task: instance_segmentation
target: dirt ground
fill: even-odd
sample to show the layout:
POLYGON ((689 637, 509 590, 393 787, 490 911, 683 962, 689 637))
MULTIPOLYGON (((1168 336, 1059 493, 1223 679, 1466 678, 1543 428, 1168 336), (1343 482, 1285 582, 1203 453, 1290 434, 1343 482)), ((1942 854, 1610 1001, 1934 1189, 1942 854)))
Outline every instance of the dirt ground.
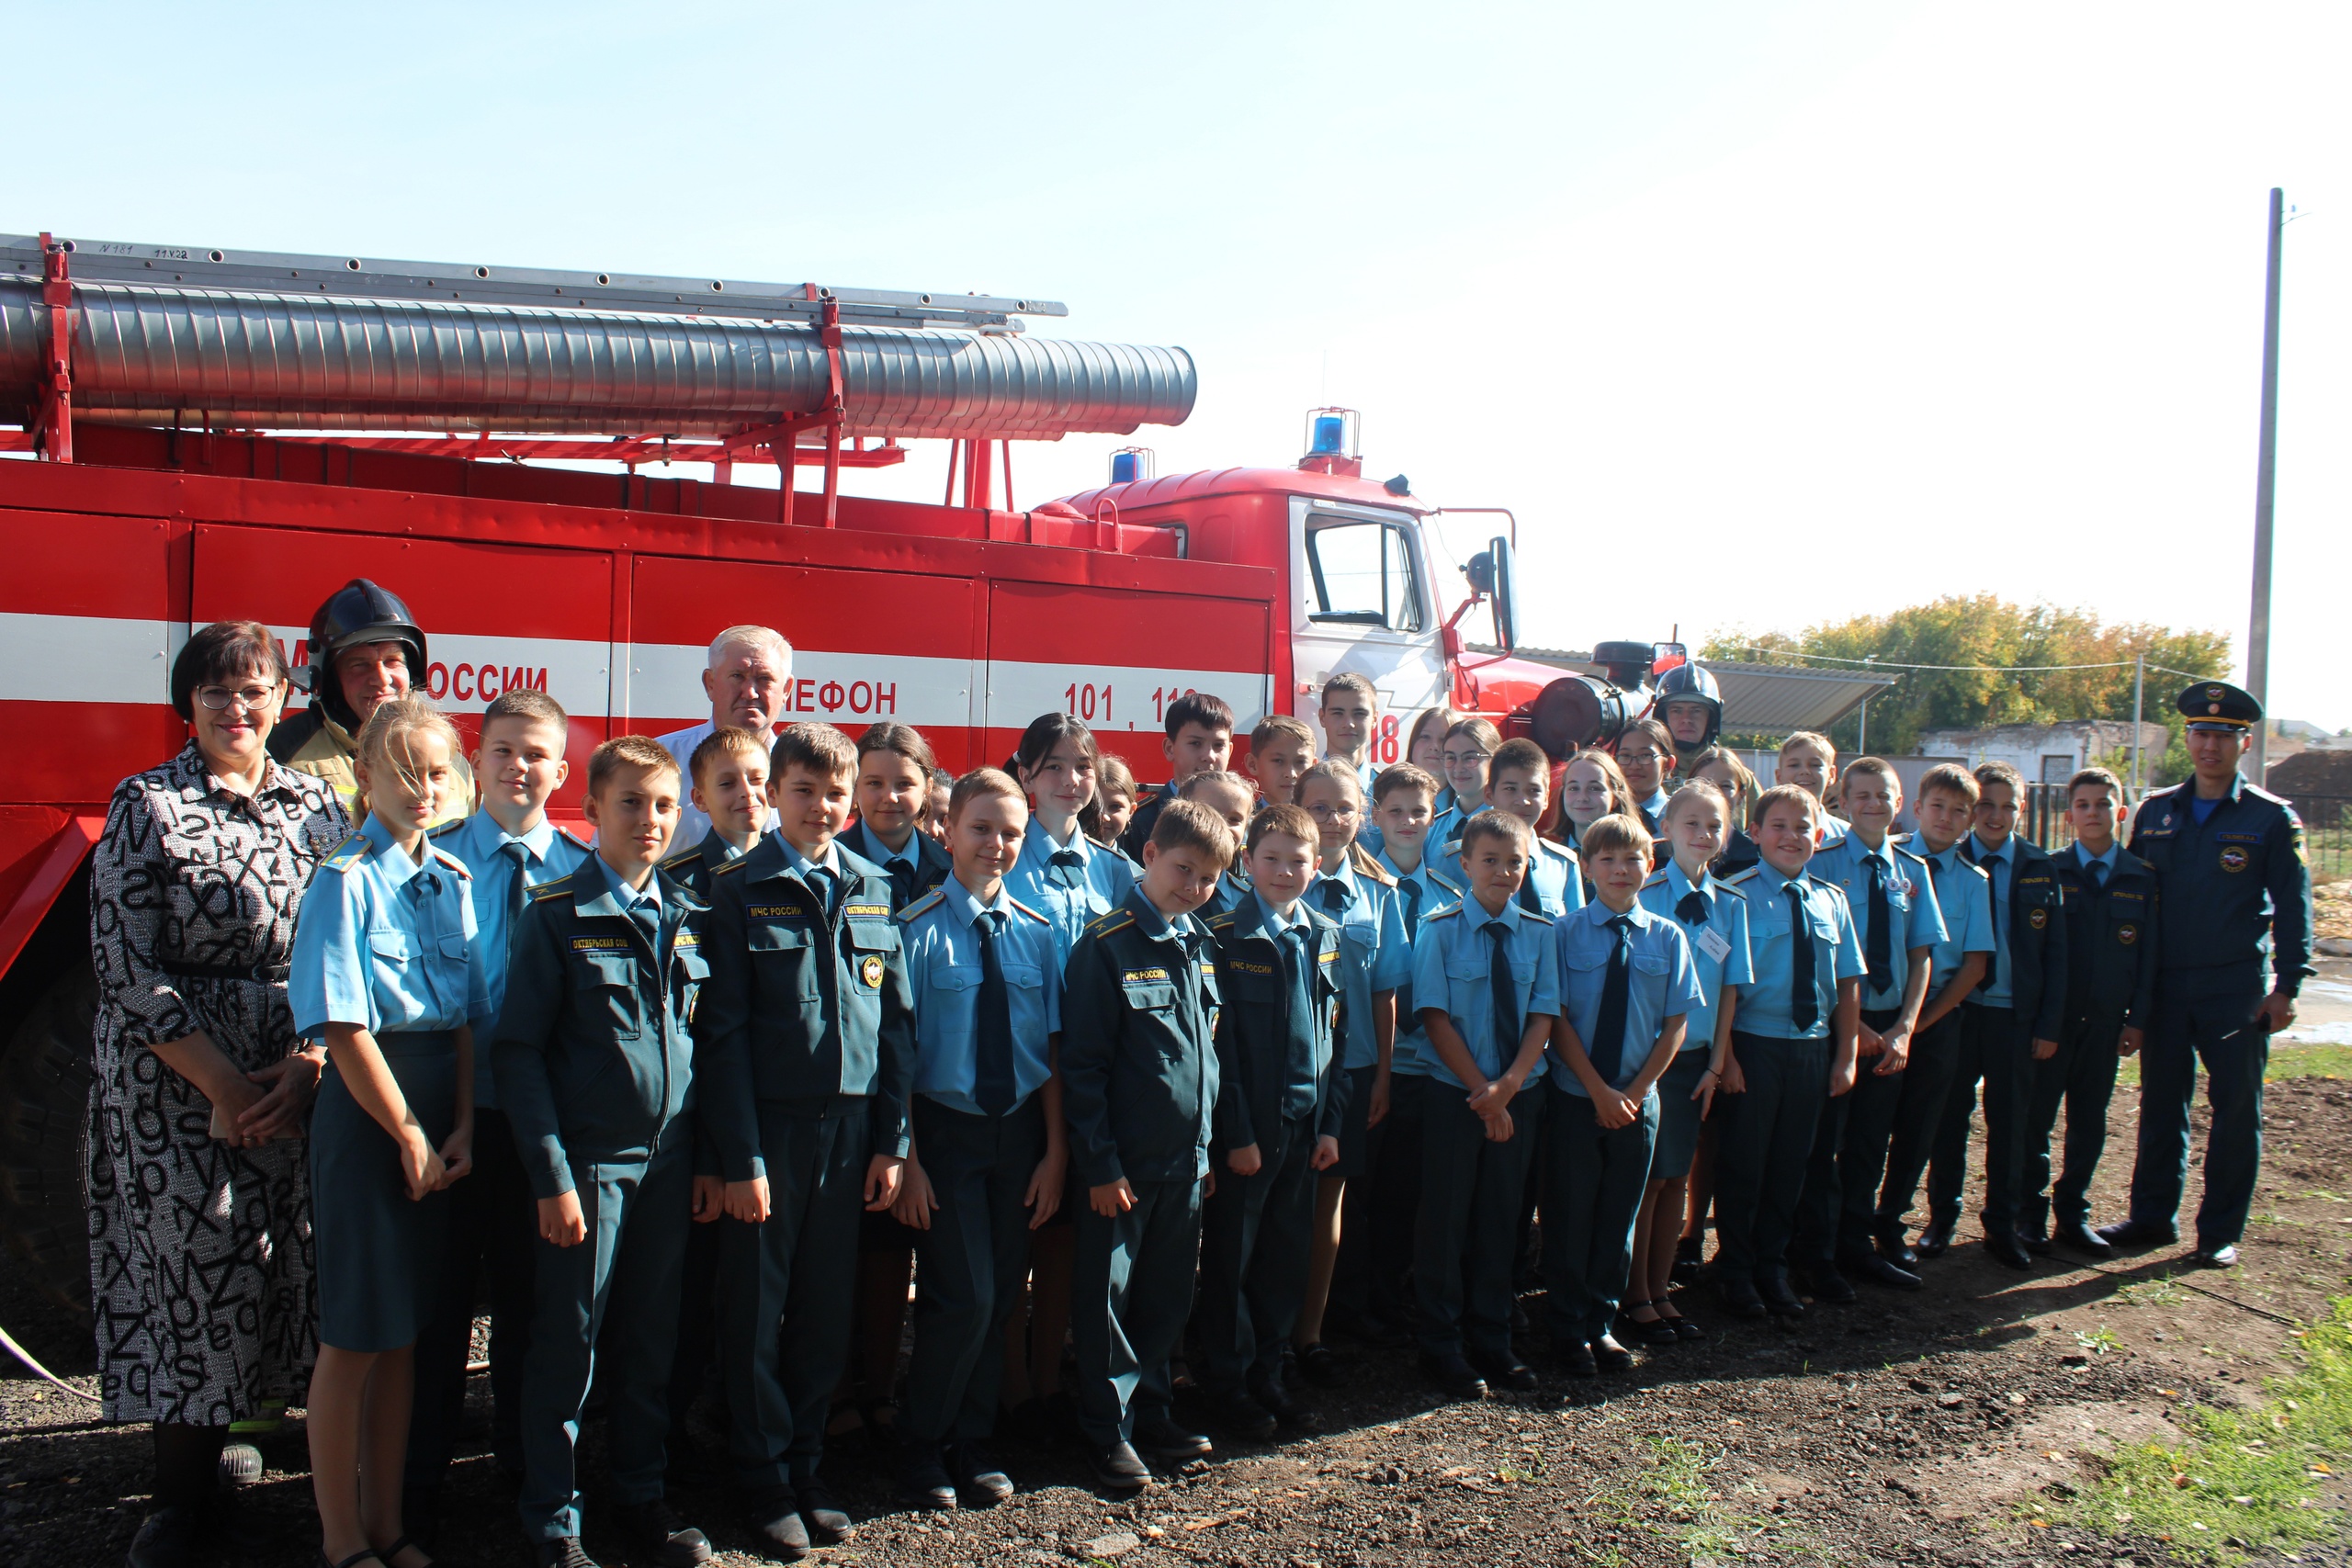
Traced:
MULTIPOLYGON (((1855 1306, 1815 1308, 1796 1326, 1731 1325, 1702 1286, 1679 1298, 1711 1338, 1654 1354, 1632 1375, 1581 1382, 1548 1375, 1538 1393, 1450 1406, 1420 1383, 1408 1352, 1350 1347, 1351 1382, 1316 1398, 1325 1435, 1306 1441, 1222 1447, 1220 1460, 1118 1505, 1091 1494, 1075 1452, 1009 1439, 999 1450, 1023 1491, 1003 1507, 924 1517, 899 1510, 888 1462, 852 1439, 829 1466, 862 1524, 854 1541, 819 1555, 838 1563, 1093 1563, 1337 1568, 1439 1562, 1596 1563, 2147 1563, 2166 1560, 2158 1543, 2089 1540, 2045 1509, 2093 1473, 2093 1458, 2120 1441, 2169 1435, 2181 1401, 2242 1402, 2284 1367, 2292 1323, 2321 1314, 2352 1270, 2352 1082, 2302 1077, 2271 1085, 2268 1156, 2241 1269, 2225 1273, 2187 1271, 2177 1249, 2088 1269, 2059 1256, 2019 1276, 1988 1261, 1973 1241, 1928 1266, 1928 1290, 1906 1296, 1869 1290, 1855 1306)), ((96 1424, 91 1404, 32 1380, 11 1361, 0 1380, 0 1564, 119 1562, 145 1506, 146 1432, 96 1424)), ((525 1562, 508 1488, 487 1458, 487 1381, 481 1378, 441 1545, 450 1563, 525 1562)), ((87 1332, 11 1274, 0 1275, 0 1322, 78 1388, 93 1386, 87 1332)), ((265 1483, 243 1495, 286 1527, 287 1543, 264 1568, 295 1568, 317 1561, 298 1435, 272 1445, 265 1483)), ((722 1492, 682 1488, 673 1499, 734 1564, 758 1562, 722 1492)), ((2120 1215, 2137 1096, 2120 1091, 2097 1196, 2101 1219, 2120 1215)), ((630 1560, 594 1522, 598 1439, 591 1436, 589 1550, 616 1568, 630 1560)), ((2300 1562, 2352 1562, 2339 1546, 2300 1552, 2300 1562)))

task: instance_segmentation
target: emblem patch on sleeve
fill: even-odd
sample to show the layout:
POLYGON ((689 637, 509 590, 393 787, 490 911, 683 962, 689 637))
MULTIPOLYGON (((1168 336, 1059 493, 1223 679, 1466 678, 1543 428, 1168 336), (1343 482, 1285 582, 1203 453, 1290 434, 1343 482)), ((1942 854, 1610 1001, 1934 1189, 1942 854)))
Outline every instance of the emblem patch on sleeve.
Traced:
POLYGON ((877 955, 868 955, 860 962, 860 976, 866 988, 879 990, 885 973, 885 961, 877 955))

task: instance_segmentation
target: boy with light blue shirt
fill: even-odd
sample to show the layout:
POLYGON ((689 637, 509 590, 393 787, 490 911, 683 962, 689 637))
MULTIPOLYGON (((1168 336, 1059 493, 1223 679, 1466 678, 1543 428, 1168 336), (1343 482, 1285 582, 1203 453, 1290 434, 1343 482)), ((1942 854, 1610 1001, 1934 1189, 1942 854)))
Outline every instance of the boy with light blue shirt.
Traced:
MULTIPOLYGON (((532 1194, 494 1085, 487 1030, 474 1061, 476 1170, 451 1191, 441 1295, 418 1338, 413 1414, 403 1484, 409 1521, 430 1540, 439 1513, 439 1493, 461 1425, 478 1278, 486 1273, 491 1306, 489 1352, 494 1461, 504 1473, 520 1474, 522 1378, 533 1316, 532 1194)), ((520 689, 502 694, 485 708, 472 767, 479 793, 478 810, 431 833, 435 848, 467 866, 492 1024, 506 995, 510 937, 529 889, 570 875, 591 856, 586 845, 546 817, 547 803, 568 778, 566 710, 541 691, 520 689)))
POLYGON ((1891 1132, 1886 1169, 1876 1204, 1873 1231, 1878 1256, 1908 1271, 1921 1256, 1908 1242, 1905 1217, 1931 1156, 1946 1096, 1961 1055, 1962 1004, 1986 972, 1995 945, 1990 884, 1984 872, 1962 857, 1960 847, 1970 828, 1980 789, 1972 773, 1955 764, 1940 764, 1923 774, 1914 809, 1920 828, 1904 845, 1927 863, 1945 935, 1932 946, 1927 996, 1916 1022, 1891 1132))
POLYGON ((1703 1004, 1688 942, 1676 919, 1660 918, 1640 905, 1638 893, 1649 874, 1652 838, 1645 824, 1630 815, 1597 818, 1584 832, 1582 861, 1594 882, 1595 901, 1555 925, 1563 1011, 1552 1039, 1545 1121, 1544 1269, 1554 1353, 1572 1377, 1629 1370, 1633 1358, 1611 1332, 1631 1269, 1634 1230, 1649 1172, 1660 1108, 1655 1088, 1681 1048, 1688 1014, 1703 1004))
POLYGON ((1414 993, 1434 1058, 1424 1110, 1422 1195, 1416 1230, 1415 1274, 1423 1370, 1453 1398, 1481 1398, 1491 1379, 1517 1392, 1534 1387, 1535 1374, 1517 1355, 1511 1342, 1512 1277, 1519 1212, 1541 1125, 1542 1098, 1519 1092, 1538 1068, 1560 1010, 1557 955, 1551 916, 1523 908, 1519 898, 1532 856, 1533 834, 1512 811, 1497 810, 1471 818, 1461 841, 1460 859, 1468 881, 1469 897, 1427 917, 1416 947, 1414 993))
MULTIPOLYGON (((1587 898, 1576 852, 1542 836, 1537 829, 1548 803, 1551 775, 1549 759, 1533 741, 1522 738, 1505 742, 1491 757, 1483 807, 1518 817, 1530 829, 1532 849, 1526 874, 1515 897, 1522 908, 1555 920, 1583 906, 1587 898)), ((1448 858, 1459 863, 1465 837, 1457 837, 1450 847, 1448 858)), ((1463 835, 1475 817, 1463 819, 1463 835)))
POLYGON ((1878 1255, 1873 1245, 1875 1212, 1913 1035, 1931 973, 1933 950, 1946 936, 1929 868, 1922 858, 1892 840, 1890 830, 1903 805, 1902 785, 1892 765, 1873 756, 1853 761, 1841 774, 1841 799, 1849 827, 1844 838, 1815 854, 1810 874, 1840 886, 1853 916, 1865 962, 1858 1033, 1856 1086, 1826 1109, 1809 1164, 1792 1256, 1809 1273, 1814 1296, 1838 1304, 1855 1299, 1850 1276, 1892 1289, 1917 1290, 1919 1277, 1878 1255))
POLYGON ((1719 1246, 1713 1273, 1728 1308, 1738 1317, 1803 1316, 1804 1308, 1786 1278, 1786 1258, 1814 1137, 1826 1102, 1849 1091, 1853 1084, 1860 981, 1866 968, 1843 891, 1808 874, 1815 842, 1817 802, 1795 784, 1765 791, 1751 811, 1750 827, 1762 860, 1729 882, 1747 897, 1755 983, 1740 989, 1730 1062, 1746 1083, 1718 1143, 1715 1199, 1719 1246))
POLYGON ((1003 874, 1015 862, 1030 822, 1023 791, 1009 774, 983 767, 963 777, 952 792, 945 823, 954 874, 897 915, 914 1001, 916 1052, 911 1113, 913 1145, 895 1211, 917 1234, 915 1336, 902 1427, 909 1442, 905 1484, 909 1501, 924 1509, 954 1508, 960 1493, 986 1505, 1003 1501, 1014 1487, 983 1446, 993 1434, 1004 1361, 1002 1339, 1027 1276, 1031 1230, 1051 1219, 1061 1202, 1068 1154, 1055 1066, 1060 1031, 1061 955, 1051 921, 1008 895, 1003 874))

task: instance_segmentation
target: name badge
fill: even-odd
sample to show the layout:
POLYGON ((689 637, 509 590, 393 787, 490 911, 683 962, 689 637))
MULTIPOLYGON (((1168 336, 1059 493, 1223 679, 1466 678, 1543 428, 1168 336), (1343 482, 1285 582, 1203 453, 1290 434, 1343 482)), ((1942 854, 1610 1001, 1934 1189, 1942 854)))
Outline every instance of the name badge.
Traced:
POLYGON ((1720 963, 1726 957, 1730 950, 1730 944, 1727 939, 1711 924, 1701 931, 1697 938, 1697 945, 1702 953, 1713 962, 1720 963))

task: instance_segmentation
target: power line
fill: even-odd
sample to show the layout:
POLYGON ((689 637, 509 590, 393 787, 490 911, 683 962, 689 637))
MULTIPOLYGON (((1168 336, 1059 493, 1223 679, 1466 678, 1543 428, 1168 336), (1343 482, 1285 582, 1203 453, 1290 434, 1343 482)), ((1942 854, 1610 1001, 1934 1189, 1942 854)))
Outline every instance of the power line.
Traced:
MULTIPOLYGON (((2136 660, 2121 660, 2093 663, 2039 666, 1991 665, 1955 666, 1905 663, 1872 659, 1852 659, 1778 649, 1745 648, 1738 651, 1777 657, 1792 657, 1848 664, 1862 668, 1947 672, 2043 672, 2132 667, 2136 660)), ((2190 679, 2207 679, 2184 671, 2164 671, 2167 673, 2184 674, 2190 679)), ((2152 671, 2162 668, 2150 664, 2152 671)))

